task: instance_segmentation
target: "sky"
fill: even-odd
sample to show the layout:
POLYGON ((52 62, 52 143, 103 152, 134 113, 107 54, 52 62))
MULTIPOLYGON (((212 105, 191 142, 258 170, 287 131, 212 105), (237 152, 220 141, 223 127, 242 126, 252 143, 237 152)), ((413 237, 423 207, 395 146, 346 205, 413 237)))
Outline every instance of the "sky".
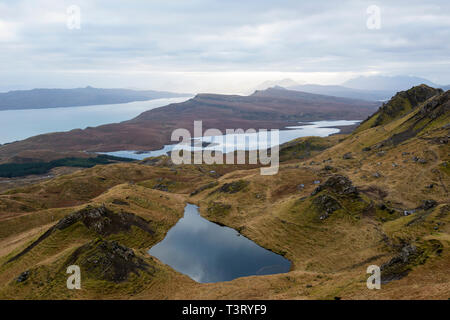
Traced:
POLYGON ((409 75, 423 77, 439 84, 450 84, 450 0, 422 1, 410 0, 382 1, 344 0, 340 1, 262 0, 106 0, 102 1, 84 0, 0 0, 0 91, 36 88, 63 88, 91 86, 162 90, 191 93, 206 92, 229 93, 245 93, 264 81, 289 78, 300 83, 337 84, 360 75, 409 75))

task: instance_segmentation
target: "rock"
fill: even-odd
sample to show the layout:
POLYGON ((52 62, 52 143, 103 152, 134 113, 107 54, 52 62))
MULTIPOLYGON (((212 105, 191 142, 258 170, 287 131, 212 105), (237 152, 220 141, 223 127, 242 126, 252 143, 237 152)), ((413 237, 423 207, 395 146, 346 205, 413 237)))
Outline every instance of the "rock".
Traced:
POLYGON ((434 187, 434 183, 433 183, 429 185, 424 186, 426 187, 424 188, 432 189, 434 187))
POLYGON ((352 158, 352 153, 351 152, 347 152, 349 153, 345 153, 343 156, 343 159, 352 159, 353 157, 352 158))
POLYGON ((160 183, 159 183, 155 185, 154 184, 153 189, 154 189, 166 192, 169 191, 168 186, 160 183))
POLYGON ((319 180, 314 180, 314 182, 312 183, 316 184, 320 184, 321 181, 319 180))
POLYGON ((427 160, 422 158, 416 157, 418 156, 414 156, 410 159, 413 160, 415 162, 417 162, 422 164, 426 164, 427 162, 427 160))
POLYGON ((427 162, 427 160, 422 158, 419 158, 418 162, 421 164, 426 164, 427 162))
POLYGON ((312 195, 318 194, 321 190, 328 190, 336 194, 341 195, 350 195, 354 196, 358 194, 357 188, 353 186, 351 180, 345 176, 339 175, 335 175, 330 177, 326 182, 316 188, 311 194, 312 195))
POLYGON ((366 152, 371 151, 371 147, 365 147, 361 150, 364 152, 366 152))
POLYGON ((17 255, 11 258, 8 262, 11 262, 24 255, 57 230, 63 230, 78 222, 83 223, 86 228, 102 236, 106 236, 130 230, 131 227, 136 227, 153 236, 155 232, 146 220, 134 214, 124 212, 116 213, 109 209, 103 205, 99 207, 94 207, 89 205, 82 209, 68 215, 61 220, 43 234, 35 241, 17 255))
POLYGON ((431 253, 434 252, 438 253, 442 251, 442 243, 436 240, 429 240, 424 244, 426 249, 421 247, 417 247, 413 244, 407 244, 403 246, 399 253, 387 262, 381 265, 381 283, 384 284, 394 280, 400 279, 406 276, 411 270, 414 265, 423 264, 431 253))
POLYGON ((398 164, 394 162, 393 164, 392 162, 392 167, 394 168, 398 167, 398 164))
POLYGON ((304 184, 299 184, 297 187, 298 190, 302 190, 305 186, 304 184))
POLYGON ((23 272, 17 277, 16 282, 20 283, 25 281, 29 278, 30 272, 29 270, 23 272))
MULTIPOLYGON (((321 210, 325 211, 325 216, 328 217, 328 215, 341 208, 341 206, 337 200, 330 196, 326 194, 319 196, 313 200, 314 205, 316 205, 321 210)), ((322 216, 320 218, 322 221, 322 216)))
POLYGON ((139 276, 138 271, 154 274, 155 268, 136 255, 133 250, 120 244, 116 241, 110 241, 98 239, 86 244, 78 248, 70 255, 65 264, 68 265, 75 264, 80 266, 83 270, 87 270, 89 276, 96 279, 105 280, 117 283, 127 280, 129 274, 133 273, 139 276))
POLYGON ((377 151, 377 156, 381 157, 385 155, 386 152, 384 151, 379 151, 378 153, 377 151))
POLYGON ((428 210, 435 207, 436 205, 437 207, 437 202, 434 200, 424 200, 422 205, 419 207, 417 208, 419 209, 428 210))
POLYGON ((375 172, 373 175, 373 177, 378 178, 380 178, 382 176, 379 172, 375 172))
POLYGON ((413 210, 404 210, 404 216, 408 216, 414 213, 415 213, 416 210, 412 209, 413 210))
POLYGON ((247 186, 249 185, 249 182, 244 180, 237 180, 239 181, 234 181, 230 183, 226 183, 219 188, 219 192, 231 194, 236 193, 242 190, 247 186))
POLYGON ((329 215, 326 211, 325 213, 319 216, 320 221, 321 220, 324 220, 328 218, 329 216, 329 215))

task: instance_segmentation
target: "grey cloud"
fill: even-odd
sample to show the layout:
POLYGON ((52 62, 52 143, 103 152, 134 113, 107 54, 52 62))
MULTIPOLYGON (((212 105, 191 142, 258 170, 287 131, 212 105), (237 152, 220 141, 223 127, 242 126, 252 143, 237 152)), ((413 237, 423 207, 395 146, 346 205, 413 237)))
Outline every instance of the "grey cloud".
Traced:
MULTIPOLYGON (((160 72, 217 72, 221 71, 272 72, 313 72, 411 74, 426 77, 438 83, 450 83, 449 67, 450 37, 450 5, 447 0, 435 1, 338 1, 242 1, 184 0, 162 1, 90 1, 86 0, 58 1, 43 0, 39 1, 23 0, 19 1, 3 1, 0 5, 0 55, 3 78, 0 82, 0 89, 19 74, 31 74, 26 80, 34 87, 46 79, 62 77, 58 83, 71 80, 64 71, 78 73, 75 80, 98 86, 110 85, 99 73, 107 71, 123 74, 122 81, 131 81, 135 71, 160 72), (71 4, 79 5, 82 14, 80 30, 67 30, 65 23, 66 8, 71 4), (373 3, 381 8, 381 30, 369 30, 366 26, 366 8, 373 3)), ((127 86, 118 82, 115 86, 127 86)))

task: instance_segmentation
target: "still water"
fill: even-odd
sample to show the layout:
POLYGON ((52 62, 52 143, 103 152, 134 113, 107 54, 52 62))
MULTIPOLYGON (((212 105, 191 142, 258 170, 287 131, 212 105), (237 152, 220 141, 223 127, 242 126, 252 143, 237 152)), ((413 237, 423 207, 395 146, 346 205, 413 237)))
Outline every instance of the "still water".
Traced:
POLYGON ((178 271, 187 275, 197 282, 204 283, 227 281, 240 277, 255 275, 263 275, 289 272, 291 262, 283 257, 259 246, 255 243, 241 235, 233 229, 213 223, 200 216, 197 205, 187 204, 184 213, 184 217, 179 220, 175 226, 170 229, 164 239, 149 250, 149 254, 178 271))
POLYGON ((181 97, 179 98, 171 98, 159 99, 118 104, 98 105, 75 107, 54 108, 40 109, 12 110, 0 111, 0 144, 21 140, 40 134, 54 132, 67 131, 79 128, 92 127, 100 125, 128 120, 137 116, 142 112, 173 103, 182 102, 187 100, 191 97, 181 97))
POLYGON ((334 134, 339 133, 340 129, 333 126, 345 126, 357 124, 361 120, 333 120, 331 121, 317 121, 295 126, 286 127, 285 129, 279 130, 279 139, 276 143, 270 140, 270 134, 266 135, 260 132, 249 134, 238 134, 215 136, 208 136, 198 139, 202 142, 210 143, 210 146, 204 147, 179 146, 172 144, 165 145, 162 149, 145 152, 139 152, 126 150, 110 152, 104 152, 104 154, 121 157, 130 158, 138 160, 142 160, 149 157, 155 157, 167 154, 175 148, 189 149, 193 151, 206 150, 215 150, 223 152, 232 152, 236 150, 255 150, 262 145, 271 147, 277 144, 282 144, 301 137, 314 136, 325 137, 334 134), (266 143, 260 144, 262 140, 266 143))

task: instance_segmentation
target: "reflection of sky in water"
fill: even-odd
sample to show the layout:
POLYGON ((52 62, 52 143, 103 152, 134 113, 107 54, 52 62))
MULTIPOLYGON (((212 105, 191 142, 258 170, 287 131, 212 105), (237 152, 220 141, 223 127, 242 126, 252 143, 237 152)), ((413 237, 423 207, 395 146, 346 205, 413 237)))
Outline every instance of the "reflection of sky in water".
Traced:
POLYGON ((182 98, 171 98, 116 104, 84 106, 77 107, 52 108, 17 110, 12 110, 0 111, 0 143, 5 143, 23 139, 40 134, 52 132, 68 131, 73 129, 119 122, 133 118, 146 111, 172 103, 182 102, 190 98, 184 97, 182 98))
POLYGON ((235 230, 227 227, 222 227, 203 218, 199 214, 196 206, 188 204, 185 209, 184 217, 167 233, 165 239, 150 249, 149 253, 176 270, 189 276, 197 282, 209 282, 228 281, 238 277, 253 275, 259 275, 288 272, 290 267, 290 262, 283 257, 261 247, 252 241, 238 234, 235 230))
POLYGON ((352 121, 344 120, 336 121, 319 121, 301 125, 288 127, 284 130, 279 130, 279 141, 271 140, 270 130, 266 133, 259 132, 251 134, 235 134, 215 136, 209 136, 194 140, 201 144, 201 142, 211 143, 211 145, 206 147, 197 146, 191 147, 187 145, 182 146, 178 145, 175 149, 176 144, 170 145, 166 145, 161 149, 148 152, 138 153, 134 151, 119 151, 105 153, 111 155, 142 160, 149 157, 154 157, 166 154, 170 151, 180 149, 190 149, 194 151, 205 150, 213 150, 220 151, 225 153, 237 150, 247 150, 266 149, 268 145, 270 147, 278 144, 282 144, 293 140, 300 137, 313 136, 325 137, 339 132, 339 129, 329 127, 336 126, 343 126, 352 125, 359 122, 359 120, 352 121))

